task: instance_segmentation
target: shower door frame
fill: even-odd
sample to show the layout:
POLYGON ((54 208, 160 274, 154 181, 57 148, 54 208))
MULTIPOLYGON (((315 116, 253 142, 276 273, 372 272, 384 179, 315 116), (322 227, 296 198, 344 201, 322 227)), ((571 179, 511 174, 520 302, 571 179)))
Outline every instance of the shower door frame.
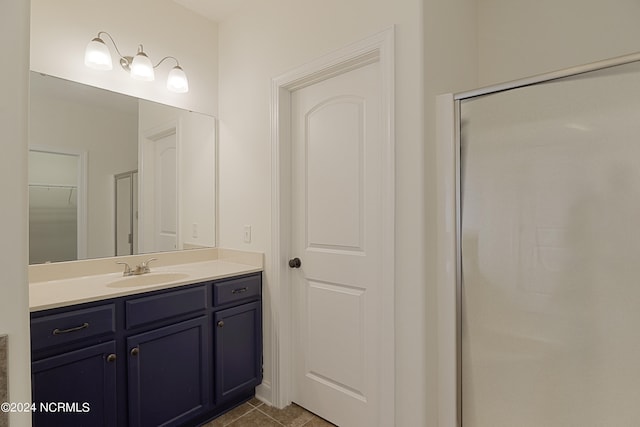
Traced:
POLYGON ((114 256, 129 255, 137 254, 137 244, 138 240, 137 233, 137 228, 136 224, 137 220, 138 182, 138 170, 136 169, 130 171, 121 173, 114 175, 114 256), (129 189, 130 187, 129 204, 129 232, 130 230, 128 241, 130 254, 118 254, 118 215, 119 211, 118 194, 118 180, 130 178, 129 189))
POLYGON ((437 153, 437 207, 437 231, 438 256, 437 260, 438 348, 438 427, 464 427, 462 416, 462 367, 461 352, 462 336, 461 332, 462 262, 461 227, 461 192, 460 125, 461 101, 560 79, 640 61, 640 52, 570 68, 454 94, 444 94, 437 97, 436 123, 437 153))

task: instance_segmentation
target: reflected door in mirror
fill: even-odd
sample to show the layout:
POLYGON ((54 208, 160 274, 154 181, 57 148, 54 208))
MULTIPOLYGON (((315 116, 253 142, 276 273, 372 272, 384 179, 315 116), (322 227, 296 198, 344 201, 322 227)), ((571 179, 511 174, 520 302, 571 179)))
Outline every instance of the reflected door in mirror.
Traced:
POLYGON ((142 232, 139 237, 140 251, 148 252, 172 251, 178 249, 178 207, 177 130, 177 125, 175 121, 145 132, 142 142, 140 163, 142 167, 140 191, 141 209, 142 216, 140 223, 142 232))
POLYGON ((154 141, 155 169, 155 216, 156 220, 155 225, 155 246, 154 251, 168 251, 177 250, 177 171, 176 134, 175 131, 154 141))

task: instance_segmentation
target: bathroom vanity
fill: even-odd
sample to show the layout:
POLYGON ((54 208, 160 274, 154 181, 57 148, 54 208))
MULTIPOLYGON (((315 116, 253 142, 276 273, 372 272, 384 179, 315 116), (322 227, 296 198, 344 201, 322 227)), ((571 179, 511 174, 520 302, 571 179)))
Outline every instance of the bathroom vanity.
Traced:
POLYGON ((252 397, 262 378, 262 316, 261 307, 262 279, 261 266, 218 260, 164 266, 149 274, 124 278, 118 273, 55 280, 31 285, 32 312, 31 317, 33 410, 33 426, 191 426, 207 420, 252 397), (68 304, 61 302, 45 304, 44 293, 49 292, 52 299, 58 285, 58 300, 63 300, 64 291, 69 295, 68 282, 80 288, 74 297, 67 295, 68 304), (100 297, 100 288, 104 288, 104 295, 100 297))

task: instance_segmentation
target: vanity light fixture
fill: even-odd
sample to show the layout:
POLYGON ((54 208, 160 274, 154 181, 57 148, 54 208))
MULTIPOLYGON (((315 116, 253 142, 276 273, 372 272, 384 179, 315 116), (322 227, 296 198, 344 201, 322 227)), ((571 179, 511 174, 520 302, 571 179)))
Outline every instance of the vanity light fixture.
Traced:
POLYGON ((110 34, 101 30, 97 36, 90 41, 85 51, 85 64, 87 67, 99 70, 111 70, 113 67, 110 51, 101 36, 106 34, 113 45, 120 58, 119 62, 122 68, 129 73, 132 78, 145 81, 153 81, 155 78, 155 69, 166 60, 171 59, 175 61, 176 65, 169 72, 166 85, 168 90, 179 93, 184 93, 188 92, 188 81, 185 73, 176 58, 172 56, 163 57, 155 66, 151 61, 144 51, 142 45, 138 45, 138 53, 134 56, 125 56, 121 54, 114 40, 110 34))

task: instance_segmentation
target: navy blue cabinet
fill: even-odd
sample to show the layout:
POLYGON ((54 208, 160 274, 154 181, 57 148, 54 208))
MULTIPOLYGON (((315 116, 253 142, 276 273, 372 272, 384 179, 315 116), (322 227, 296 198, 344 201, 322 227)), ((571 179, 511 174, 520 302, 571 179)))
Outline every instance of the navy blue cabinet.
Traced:
POLYGON ((116 426, 116 349, 115 340, 104 343, 46 358, 32 363, 32 380, 34 409, 33 414, 33 426, 116 426))
POLYGON ((261 358, 255 356, 261 354, 262 343, 261 324, 261 307, 259 302, 254 302, 219 311, 214 313, 215 371, 216 376, 215 387, 217 401, 222 402, 233 398, 248 388, 252 388, 261 383, 262 375, 262 369, 261 358))
POLYGON ((78 426, 183 426, 198 425, 241 403, 254 395, 256 386, 262 381, 262 341, 261 272, 248 275, 128 296, 102 301, 32 313, 32 395, 35 406, 50 402, 61 402, 68 405, 61 411, 43 412, 33 412, 33 427, 78 426))
POLYGON ((179 425, 206 409, 209 399, 209 371, 210 359, 207 345, 208 319, 205 315, 197 318, 136 335, 127 338, 127 346, 129 354, 128 367, 129 415, 130 426, 150 426, 148 427, 179 425))

